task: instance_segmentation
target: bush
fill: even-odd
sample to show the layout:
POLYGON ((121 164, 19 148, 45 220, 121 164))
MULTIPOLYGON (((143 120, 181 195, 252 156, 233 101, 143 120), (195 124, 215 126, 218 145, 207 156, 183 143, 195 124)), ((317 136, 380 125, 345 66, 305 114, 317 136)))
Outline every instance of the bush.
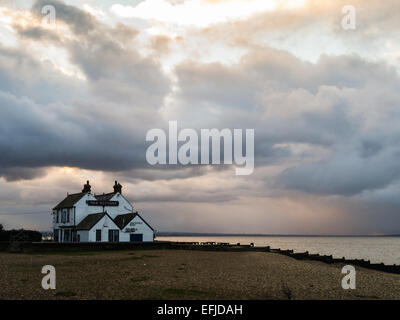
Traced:
POLYGON ((7 231, 0 228, 0 241, 14 241, 35 242, 40 242, 42 239, 42 235, 41 233, 37 231, 20 229, 21 230, 7 230, 7 231))

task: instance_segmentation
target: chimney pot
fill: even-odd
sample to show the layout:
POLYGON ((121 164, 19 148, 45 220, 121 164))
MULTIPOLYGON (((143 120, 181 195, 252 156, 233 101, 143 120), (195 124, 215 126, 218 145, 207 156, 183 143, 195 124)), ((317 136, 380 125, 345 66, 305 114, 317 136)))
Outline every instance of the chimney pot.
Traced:
POLYGON ((89 183, 89 180, 87 180, 87 182, 84 186, 82 190, 83 193, 90 193, 91 191, 91 187, 89 183))
POLYGON ((115 182, 115 183, 113 187, 114 191, 114 193, 118 193, 118 192, 122 194, 122 185, 116 181, 115 182))

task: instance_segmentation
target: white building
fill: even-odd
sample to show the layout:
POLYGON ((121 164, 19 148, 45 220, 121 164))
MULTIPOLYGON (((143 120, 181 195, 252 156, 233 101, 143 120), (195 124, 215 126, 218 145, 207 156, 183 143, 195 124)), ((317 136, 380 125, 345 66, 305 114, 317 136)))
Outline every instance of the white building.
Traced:
POLYGON ((133 211, 133 207, 129 201, 122 195, 122 186, 115 180, 114 192, 100 195, 95 195, 91 193, 91 187, 88 180, 81 193, 70 194, 56 206, 53 209, 53 220, 54 242, 132 242, 153 241, 154 237, 154 230, 138 213, 133 211))

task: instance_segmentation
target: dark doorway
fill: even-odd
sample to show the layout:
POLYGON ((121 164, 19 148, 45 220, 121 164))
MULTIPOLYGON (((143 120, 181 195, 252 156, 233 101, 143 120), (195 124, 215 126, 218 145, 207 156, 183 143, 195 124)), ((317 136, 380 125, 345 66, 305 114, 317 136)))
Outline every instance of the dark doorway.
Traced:
POLYGON ((102 236, 101 238, 102 232, 102 230, 97 229, 96 232, 96 242, 98 242, 102 241, 102 236))
POLYGON ((130 242, 143 242, 143 234, 130 234, 130 242))
POLYGON ((119 242, 119 230, 109 230, 109 242, 119 242))

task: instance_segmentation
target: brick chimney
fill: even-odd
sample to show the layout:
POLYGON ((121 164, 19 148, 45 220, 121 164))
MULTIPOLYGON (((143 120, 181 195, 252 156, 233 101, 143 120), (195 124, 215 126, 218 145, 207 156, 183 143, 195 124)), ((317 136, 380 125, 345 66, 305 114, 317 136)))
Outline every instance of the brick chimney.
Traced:
POLYGON ((114 189, 114 193, 120 192, 118 193, 122 194, 122 185, 116 181, 115 182, 115 183, 113 187, 114 189))
POLYGON ((90 193, 91 191, 91 187, 89 183, 89 179, 86 184, 84 186, 82 190, 83 193, 90 193))

